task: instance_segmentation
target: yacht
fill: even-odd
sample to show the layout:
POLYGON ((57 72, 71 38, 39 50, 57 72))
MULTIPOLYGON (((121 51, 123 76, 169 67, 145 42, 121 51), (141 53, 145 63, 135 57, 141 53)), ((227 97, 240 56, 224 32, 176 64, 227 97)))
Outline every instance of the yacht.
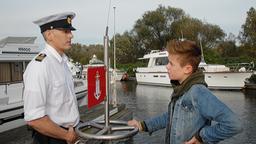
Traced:
MULTIPOLYGON (((205 80, 208 85, 209 89, 241 89, 244 87, 244 83, 245 79, 250 77, 253 73, 249 68, 247 70, 245 67, 241 67, 238 69, 229 69, 231 68, 224 66, 226 65, 214 64, 206 64, 203 59, 203 61, 199 64, 200 69, 202 69, 205 75, 205 80)), ((147 66, 145 67, 140 67, 136 68, 136 79, 138 84, 160 85, 161 86, 171 86, 169 77, 167 71, 166 66, 168 63, 168 52, 166 51, 153 50, 148 54, 144 55, 144 57, 138 59, 143 60, 147 60, 147 66)))
MULTIPOLYGON (((23 91, 24 87, 23 82, 23 74, 28 64, 40 51, 39 46, 35 43, 36 37, 6 37, 0 41, 0 133, 20 126, 24 125, 25 123, 23 119, 24 114, 23 113, 23 91)), ((78 101, 79 106, 88 103, 85 97, 87 92, 87 85, 85 81, 74 78, 75 90, 78 101)))

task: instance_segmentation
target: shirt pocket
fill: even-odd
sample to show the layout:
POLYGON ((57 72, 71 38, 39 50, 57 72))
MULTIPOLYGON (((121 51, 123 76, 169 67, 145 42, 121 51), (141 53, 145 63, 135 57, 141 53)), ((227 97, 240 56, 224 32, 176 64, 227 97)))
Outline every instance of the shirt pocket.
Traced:
POLYGON ((62 104, 68 101, 69 100, 68 93, 68 89, 66 84, 65 81, 54 81, 53 84, 52 99, 53 103, 59 105, 57 104, 62 104))

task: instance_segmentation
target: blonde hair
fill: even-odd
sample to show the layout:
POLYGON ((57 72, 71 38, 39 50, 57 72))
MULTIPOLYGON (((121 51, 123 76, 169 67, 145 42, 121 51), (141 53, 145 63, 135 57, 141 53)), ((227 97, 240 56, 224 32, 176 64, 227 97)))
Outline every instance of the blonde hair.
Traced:
POLYGON ((183 67, 184 66, 187 64, 190 64, 193 68, 193 72, 195 72, 198 68, 198 66, 201 60, 201 51, 199 47, 198 47, 194 41, 186 40, 182 41, 178 40, 171 40, 167 42, 167 50, 169 54, 180 55, 179 61, 181 66, 183 67))

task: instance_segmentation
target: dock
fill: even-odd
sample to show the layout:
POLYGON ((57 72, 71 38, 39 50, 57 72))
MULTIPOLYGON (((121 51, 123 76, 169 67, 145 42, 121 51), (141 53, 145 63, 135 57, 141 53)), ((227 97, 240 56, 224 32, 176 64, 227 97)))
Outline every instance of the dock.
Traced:
POLYGON ((256 90, 256 84, 254 83, 245 83, 245 84, 244 88, 247 89, 256 90))
MULTIPOLYGON (((29 129, 27 125, 26 125, 11 130, 0 133, 0 143, 3 144, 13 143, 18 144, 32 143, 32 131, 30 130, 29 129)), ((85 106, 79 107, 79 109, 81 121, 85 122, 93 120, 104 120, 104 116, 105 110, 104 111, 105 105, 103 104, 101 104, 96 106, 91 109, 89 109, 85 106)), ((125 104, 120 104, 115 107, 114 108, 111 104, 110 107, 110 119, 113 120, 122 120, 127 121, 131 119, 132 119, 132 112, 128 109, 126 108, 125 104)), ((103 142, 95 141, 90 141, 86 140, 82 142, 97 144, 103 142)))

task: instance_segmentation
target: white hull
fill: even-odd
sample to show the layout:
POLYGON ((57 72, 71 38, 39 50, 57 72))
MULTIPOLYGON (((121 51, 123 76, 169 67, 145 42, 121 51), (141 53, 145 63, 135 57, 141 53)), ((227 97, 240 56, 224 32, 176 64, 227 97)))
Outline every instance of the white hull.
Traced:
MULTIPOLYGON (((4 85, 0 85, 0 120, 6 120, 11 118, 15 116, 15 117, 22 116, 23 112, 23 102, 22 97, 23 83, 15 83, 17 84, 4 85)), ((1 132, 18 127, 24 125, 25 123, 23 119, 18 119, 11 122, 9 122, 2 124, 0 122, 0 132, 1 132)))
MULTIPOLYGON (((209 88, 212 89, 241 89, 244 87, 244 83, 245 79, 250 77, 252 74, 252 72, 204 72, 205 76, 205 80, 208 85, 209 88)), ((163 86, 171 86, 170 84, 170 80, 168 75, 167 72, 137 72, 136 75, 136 79, 138 84, 160 85, 163 86)))
POLYGON ((167 73, 163 73, 157 72, 159 73, 155 72, 157 73, 136 73, 136 79, 138 84, 145 84, 154 85, 167 86, 171 86, 169 77, 167 73))
POLYGON ((15 116, 16 117, 17 115, 17 117, 21 116, 21 118, 19 118, 19 119, 4 123, 0 125, 0 133, 14 128, 19 127, 26 124, 25 123, 25 122, 23 118, 22 119, 23 111, 23 102, 21 101, 22 102, 13 103, 15 104, 1 105, 0 108, 0 119, 6 119, 4 120, 11 118, 15 116))
POLYGON ((252 74, 252 72, 205 72, 205 80, 209 87, 209 88, 214 89, 240 89, 244 88, 244 83, 245 79, 250 77, 252 74))

